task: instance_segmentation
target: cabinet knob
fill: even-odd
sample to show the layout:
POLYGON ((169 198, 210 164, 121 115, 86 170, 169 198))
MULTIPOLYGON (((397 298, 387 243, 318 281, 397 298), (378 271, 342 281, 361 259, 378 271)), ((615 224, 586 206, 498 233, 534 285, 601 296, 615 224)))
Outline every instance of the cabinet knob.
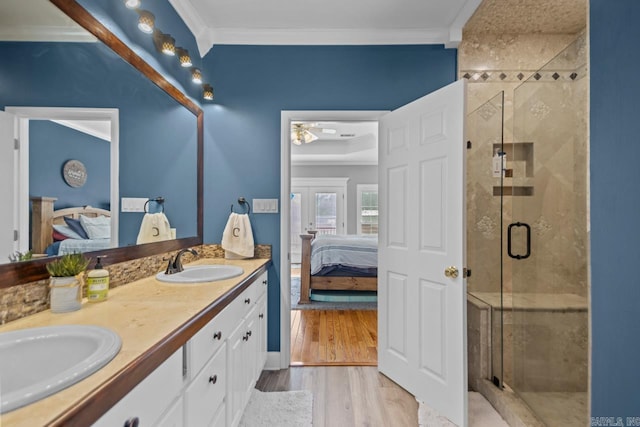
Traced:
POLYGON ((242 337, 243 341, 248 341, 249 337, 248 334, 246 334, 242 337))
POLYGON ((134 417, 127 419, 124 423, 123 427, 138 427, 139 425, 139 418, 137 417, 134 417))
POLYGON ((266 279, 262 281, 263 286, 264 285, 267 285, 268 281, 266 279))
POLYGON ((222 336, 222 332, 221 331, 217 331, 219 332, 214 333, 213 337, 214 341, 215 339, 220 340, 221 340, 222 336))
POLYGON ((264 314, 262 313, 258 315, 260 316, 259 317, 260 319, 264 318, 264 314))
POLYGON ((217 375, 214 375, 209 377, 209 383, 216 384, 217 382, 217 375))
POLYGON ((250 298, 247 298, 243 301, 247 304, 250 304, 250 298))
POLYGON ((252 331, 250 329, 247 333, 247 336, 251 337, 250 336, 252 335, 252 331))

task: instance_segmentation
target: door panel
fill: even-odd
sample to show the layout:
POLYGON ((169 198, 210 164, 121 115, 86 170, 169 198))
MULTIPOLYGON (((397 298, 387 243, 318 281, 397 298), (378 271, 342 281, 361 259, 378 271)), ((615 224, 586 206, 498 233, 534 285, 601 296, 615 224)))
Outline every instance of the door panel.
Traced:
POLYGON ((17 249, 17 243, 14 239, 14 230, 17 230, 16 200, 17 194, 15 186, 15 171, 16 161, 14 145, 14 122, 15 116, 6 112, 0 111, 0 167, 2 184, 0 186, 0 200, 2 200, 3 208, 0 212, 0 263, 8 262, 8 255, 14 253, 17 249))
POLYGON ((464 103, 465 81, 459 81, 387 114, 380 122, 379 191, 380 221, 379 264, 379 369, 430 407, 458 425, 467 426, 466 305, 466 285, 463 275, 465 258, 464 147, 464 103))

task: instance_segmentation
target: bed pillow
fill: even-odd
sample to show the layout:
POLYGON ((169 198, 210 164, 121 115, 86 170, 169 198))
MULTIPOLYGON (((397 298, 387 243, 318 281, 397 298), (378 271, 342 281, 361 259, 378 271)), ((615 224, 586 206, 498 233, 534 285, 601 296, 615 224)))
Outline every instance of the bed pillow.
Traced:
POLYGON ((111 236, 111 219, 103 215, 96 217, 88 217, 81 214, 80 221, 82 227, 86 232, 90 239, 109 239, 111 236))
POLYGON ((82 225, 79 219, 75 219, 67 217, 63 217, 65 222, 76 234, 80 236, 80 239, 89 239, 89 237, 82 225))
POLYGON ((62 241, 67 239, 70 238, 54 229, 52 233, 52 237, 54 242, 62 241))
POLYGON ((59 233, 67 238, 74 239, 84 239, 69 227, 70 226, 59 224, 54 224, 53 226, 54 232, 55 232, 59 233))

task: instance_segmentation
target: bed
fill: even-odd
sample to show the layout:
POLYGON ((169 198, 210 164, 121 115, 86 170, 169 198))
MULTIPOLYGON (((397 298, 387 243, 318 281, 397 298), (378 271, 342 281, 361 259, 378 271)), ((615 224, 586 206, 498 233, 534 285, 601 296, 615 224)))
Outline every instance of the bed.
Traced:
POLYGON ((310 231, 309 234, 300 235, 302 242, 301 282, 299 304, 311 303, 310 296, 311 290, 342 290, 377 291, 377 236, 335 235, 319 235, 314 231, 310 231))
POLYGON ((54 256, 77 252, 88 252, 110 248, 110 211, 89 206, 75 207, 54 210, 55 197, 31 197, 32 204, 31 247, 34 254, 54 256), (90 224, 87 228, 91 237, 85 238, 78 236, 70 237, 66 236, 61 240, 54 241, 54 226, 59 229, 63 226, 67 226, 65 219, 80 220, 89 218, 90 224))

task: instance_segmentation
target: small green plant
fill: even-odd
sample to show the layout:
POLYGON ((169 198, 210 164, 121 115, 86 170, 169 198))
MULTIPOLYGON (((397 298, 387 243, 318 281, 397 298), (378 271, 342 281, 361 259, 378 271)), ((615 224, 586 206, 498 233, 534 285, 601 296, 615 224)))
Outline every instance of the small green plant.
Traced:
POLYGON ((66 254, 45 266, 52 277, 65 277, 74 276, 86 270, 90 260, 80 253, 75 253, 71 254, 66 254))
POLYGON ((23 253, 19 251, 14 252, 13 254, 9 255, 9 260, 12 262, 16 262, 30 260, 33 258, 33 254, 31 250, 28 251, 24 253, 23 253))

